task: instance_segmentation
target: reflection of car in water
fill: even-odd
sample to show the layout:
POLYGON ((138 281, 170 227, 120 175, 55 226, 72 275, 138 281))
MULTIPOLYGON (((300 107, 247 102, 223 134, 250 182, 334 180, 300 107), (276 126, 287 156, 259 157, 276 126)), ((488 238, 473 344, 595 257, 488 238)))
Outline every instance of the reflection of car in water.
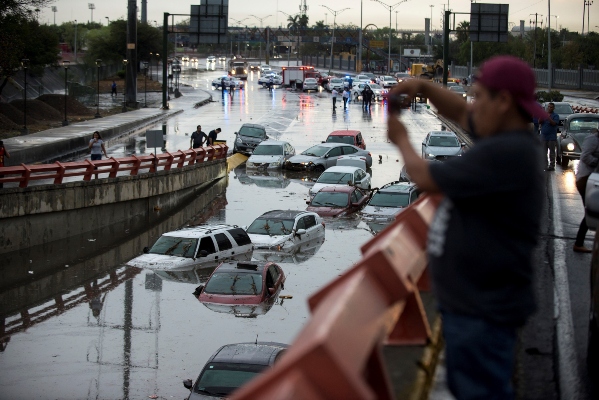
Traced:
POLYGON ((285 188, 290 184, 291 180, 286 178, 286 176, 279 170, 257 170, 253 169, 247 170, 245 164, 234 168, 235 179, 236 177, 240 183, 248 185, 254 185, 265 188, 285 188))
POLYGON ((253 244, 255 249, 262 249, 291 252, 295 252, 300 247, 313 240, 324 240, 325 231, 325 227, 319 215, 313 212, 290 210, 277 210, 267 212, 256 218, 246 230, 253 244))
POLYGON ((303 243, 293 251, 261 250, 255 250, 253 254, 253 259, 261 261, 267 261, 279 263, 287 263, 300 264, 308 260, 318 252, 322 245, 325 239, 324 232, 322 237, 316 237, 308 241, 303 243))
POLYGON ((192 387, 192 379, 183 380, 184 386, 192 392, 186 400, 213 399, 222 399, 229 396, 236 390, 276 363, 285 352, 287 345, 273 342, 257 342, 253 343, 247 343, 229 344, 221 347, 211 356, 203 368, 194 385, 192 387))

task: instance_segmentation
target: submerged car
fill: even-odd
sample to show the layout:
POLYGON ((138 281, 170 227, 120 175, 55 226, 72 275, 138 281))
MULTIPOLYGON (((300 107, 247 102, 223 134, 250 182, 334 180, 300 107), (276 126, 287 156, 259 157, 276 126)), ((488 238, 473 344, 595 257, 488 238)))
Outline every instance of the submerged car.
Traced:
POLYGON ((326 139, 326 143, 343 143, 352 145, 360 148, 366 151, 366 146, 365 141, 361 132, 357 130, 337 130, 330 133, 326 139))
POLYGON ((570 160, 580 159, 582 148, 582 144, 585 138, 589 136, 594 130, 599 128, 599 114, 585 113, 573 114, 567 117, 564 123, 562 132, 558 136, 556 158, 558 163, 565 168, 568 164, 570 160))
POLYGON ((361 168, 350 166, 335 166, 329 168, 322 173, 314 185, 309 190, 310 197, 312 197, 324 187, 339 186, 355 186, 365 190, 371 189, 371 176, 361 168))
POLYGON ((256 147, 262 142, 268 140, 269 138, 266 134, 266 129, 264 126, 256 124, 243 124, 237 133, 235 132, 236 137, 234 143, 233 153, 240 153, 248 155, 251 155, 256 147))
POLYGON ((289 158, 295 155, 295 149, 290 143, 283 141, 266 140, 257 145, 246 163, 247 168, 272 169, 274 168, 281 169, 289 158))
POLYGON ((300 154, 290 158, 285 165, 285 169, 296 171, 311 171, 322 172, 328 168, 336 165, 337 158, 343 155, 348 155, 352 154, 366 157, 366 165, 369 169, 372 165, 372 158, 370 152, 361 149, 355 146, 338 143, 321 143, 306 150, 300 154))
POLYGON ((325 230, 325 226, 319 215, 313 212, 290 210, 276 210, 267 212, 256 218, 246 230, 256 249, 293 252, 306 243, 314 239, 324 240, 325 230))
POLYGON ((411 204, 417 200, 419 193, 417 187, 414 183, 396 181, 387 184, 375 191, 365 207, 361 212, 363 220, 367 222, 376 222, 386 224, 393 221, 398 214, 411 204))
POLYGON ((215 399, 226 398, 239 388, 276 363, 284 353, 288 346, 282 343, 268 342, 229 344, 221 347, 210 357, 193 385, 191 379, 184 380, 183 385, 192 392, 186 400, 215 399))
POLYGON ((323 217, 342 217, 360 211, 365 205, 369 197, 360 189, 353 186, 333 186, 322 188, 314 197, 311 201, 307 201, 308 206, 306 211, 312 211, 323 217))
POLYGON ((460 142, 456 134, 450 131, 434 131, 429 132, 422 143, 422 158, 427 159, 445 160, 451 157, 462 155, 466 144, 460 142))
POLYGON ((236 226, 220 224, 222 225, 205 225, 187 228, 165 233, 157 240, 151 248, 143 248, 144 254, 129 261, 125 265, 155 270, 188 270, 192 266, 200 264, 209 267, 225 260, 233 259, 238 260, 250 260, 253 252, 253 246, 249 237, 243 229, 236 226))
POLYGON ((280 266, 271 262, 224 262, 217 267, 208 279, 205 285, 199 285, 193 293, 202 304, 215 304, 258 305, 276 298, 284 287, 285 275, 280 266))

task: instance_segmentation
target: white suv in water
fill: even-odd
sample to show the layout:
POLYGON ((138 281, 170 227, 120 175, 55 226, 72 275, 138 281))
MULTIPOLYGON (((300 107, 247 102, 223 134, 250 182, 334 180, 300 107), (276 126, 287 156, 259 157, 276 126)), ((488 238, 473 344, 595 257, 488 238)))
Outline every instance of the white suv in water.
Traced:
POLYGON ((207 267, 213 267, 226 260, 251 261, 253 245, 249 237, 243 229, 236 226, 220 224, 222 225, 207 225, 185 228, 180 230, 164 233, 154 244, 151 248, 143 248, 144 254, 129 261, 126 265, 154 270, 186 270, 195 265, 199 265, 207 267))

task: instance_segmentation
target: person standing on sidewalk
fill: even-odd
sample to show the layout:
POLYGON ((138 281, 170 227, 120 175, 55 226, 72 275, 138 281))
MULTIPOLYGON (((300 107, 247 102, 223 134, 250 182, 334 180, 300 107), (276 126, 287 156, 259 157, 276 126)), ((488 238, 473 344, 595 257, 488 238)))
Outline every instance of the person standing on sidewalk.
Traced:
POLYGON ((331 92, 333 105, 333 109, 337 108, 336 107, 336 103, 338 92, 334 87, 331 92))
POLYGON ((514 399, 512 381, 518 330, 535 310, 532 256, 538 240, 545 193, 541 149, 529 126, 532 117, 547 118, 545 111, 534 101, 535 76, 528 64, 513 56, 498 56, 488 60, 480 67, 473 89, 476 99, 473 103, 459 102, 456 94, 445 90, 440 86, 418 79, 404 81, 391 90, 390 99, 405 93, 410 101, 420 92, 433 103, 440 114, 467 129, 477 141, 468 152, 441 163, 430 163, 420 157, 412 145, 406 128, 396 113, 388 113, 388 134, 390 141, 397 145, 405 162, 407 173, 422 191, 444 195, 429 228, 427 254, 434 291, 442 317, 445 345, 448 387, 457 399, 514 399), (517 175, 505 173, 505 166, 519 163, 520 169, 517 175))
POLYGON ((559 115, 554 112, 555 107, 554 103, 550 102, 547 108, 547 113, 549 114, 549 118, 539 119, 539 123, 541 124, 541 137, 543 144, 545 160, 547 159, 547 154, 549 151, 549 162, 546 168, 547 171, 554 171, 555 168, 557 137, 557 129, 559 122, 559 115))
MULTIPOLYGON (((5 167, 6 165, 5 158, 10 158, 10 154, 9 153, 6 149, 4 145, 3 141, 0 140, 0 167, 5 167)), ((0 188, 3 188, 3 183, 0 182, 0 188)), ((4 175, 0 175, 0 178, 4 178, 4 175)))
MULTIPOLYGON (((584 209, 585 204, 585 198, 587 182, 590 174, 594 172, 599 163, 599 132, 596 128, 593 133, 584 139, 582 146, 582 150, 580 160, 576 174, 576 187, 582 199, 584 209)), ((587 253, 591 253, 592 249, 585 247, 584 242, 588 229, 585 215, 583 215, 573 247, 573 252, 587 253)))

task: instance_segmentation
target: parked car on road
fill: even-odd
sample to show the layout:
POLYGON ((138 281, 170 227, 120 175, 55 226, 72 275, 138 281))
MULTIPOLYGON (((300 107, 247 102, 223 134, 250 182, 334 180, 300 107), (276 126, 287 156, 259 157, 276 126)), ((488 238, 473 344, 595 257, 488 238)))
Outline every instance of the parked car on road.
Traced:
POLYGON ((324 217, 342 217, 359 211, 364 207, 367 202, 369 197, 362 189, 352 186, 332 186, 322 188, 311 200, 306 202, 308 204, 307 211, 312 211, 324 217))
POLYGON ((267 212, 256 218, 246 230, 254 245, 255 249, 294 252, 307 243, 316 239, 324 241, 325 227, 320 217, 316 213, 304 211, 286 210, 277 210, 267 212))
POLYGON ((337 91, 341 91, 343 88, 343 79, 334 77, 330 79, 329 80, 326 87, 327 91, 332 91, 334 87, 337 91))
POLYGON ((186 270, 195 265, 203 265, 207 267, 213 267, 218 263, 228 259, 243 260, 250 260, 253 252, 253 246, 249 237, 244 230, 236 226, 220 224, 222 225, 204 225, 192 227, 165 233, 149 248, 143 248, 144 254, 129 261, 125 265, 155 270, 186 270))
POLYGON ((384 98, 388 91, 377 84, 371 83, 366 84, 364 83, 353 84, 351 95, 356 102, 362 95, 362 93, 366 86, 370 87, 374 94, 373 96, 373 100, 378 101, 382 100, 384 98))
POLYGON ((585 113, 578 113, 567 116, 565 120, 562 131, 558 136, 556 158, 557 162, 565 169, 571 160, 580 159, 582 148, 582 144, 585 138, 591 134, 594 129, 599 129, 599 114, 585 113))
POLYGON ((307 92, 305 91, 313 90, 318 91, 319 87, 319 86, 318 82, 316 78, 306 78, 303 83, 302 90, 302 91, 307 92))
POLYGON ((434 131, 429 132, 422 143, 422 158, 427 159, 431 159, 444 160, 450 157, 458 156, 462 155, 466 144, 459 141, 459 139, 455 133, 450 131, 434 131))
POLYGON ((289 143, 284 141, 266 140, 257 145, 246 163, 246 168, 274 169, 272 168, 281 169, 289 158, 295 155, 295 148, 289 143))
POLYGON ((282 76, 276 73, 273 72, 265 74, 258 79, 258 84, 263 86, 264 88, 268 87, 268 84, 270 83, 270 79, 272 76, 273 80, 273 84, 277 86, 278 86, 282 85, 283 81, 283 80, 282 76))
POLYGON ((321 143, 310 148, 298 155, 291 157, 285 164, 285 169, 296 171, 313 171, 322 172, 328 168, 335 165, 338 157, 344 155, 352 154, 366 157, 366 164, 369 169, 372 165, 372 158, 370 152, 361 149, 355 146, 338 143, 321 143))
POLYGON ((360 148, 366 151, 366 145, 363 136, 360 131, 356 130, 338 130, 330 133, 327 138, 325 142, 330 143, 341 143, 350 144, 360 148))
POLYGON ((237 133, 235 131, 236 138, 234 144, 233 153, 243 153, 241 154, 251 155, 256 147, 262 142, 270 138, 266 135, 266 129, 264 126, 256 124, 243 124, 237 133))
POLYGON ((386 89, 392 88, 393 87, 398 83, 396 78, 392 76, 388 76, 384 75, 377 78, 377 84, 386 89))
POLYGON ((209 63, 215 63, 216 61, 216 57, 214 56, 208 56, 206 60, 208 64, 209 63))
POLYGON ((371 176, 361 168, 350 166, 333 166, 324 171, 313 186, 308 190, 311 198, 324 187, 337 186, 355 186, 365 190, 371 189, 371 176))
POLYGON ((225 87, 228 89, 230 86, 231 82, 233 82, 235 86, 235 89, 243 89, 244 87, 244 83, 243 81, 227 75, 224 75, 213 80, 212 83, 213 88, 220 89, 222 89, 222 81, 224 78, 225 82, 225 87))
POLYGON ((568 116, 574 114, 574 111, 571 106, 570 103, 564 102, 554 102, 555 107, 554 112, 558 114, 559 116, 559 121, 558 132, 561 132, 564 122, 568 116))
POLYGON ((270 65, 268 65, 264 64, 266 65, 261 65, 260 68, 260 72, 263 73, 271 72, 271 68, 270 65))
POLYGON ((219 57, 219 61, 226 61, 226 56, 222 55, 220 56, 219 57))
POLYGON ((186 400, 215 399, 223 399, 273 365, 281 358, 288 346, 282 343, 268 342, 229 344, 221 347, 209 358, 193 386, 191 378, 183 381, 184 387, 192 391, 186 400))
POLYGON ((398 72, 394 75, 398 83, 399 83, 412 78, 410 74, 405 72, 398 72))
POLYGON ((370 83, 374 83, 374 75, 371 76, 364 73, 363 73, 355 76, 353 80, 353 84, 363 83, 365 84, 370 83))

